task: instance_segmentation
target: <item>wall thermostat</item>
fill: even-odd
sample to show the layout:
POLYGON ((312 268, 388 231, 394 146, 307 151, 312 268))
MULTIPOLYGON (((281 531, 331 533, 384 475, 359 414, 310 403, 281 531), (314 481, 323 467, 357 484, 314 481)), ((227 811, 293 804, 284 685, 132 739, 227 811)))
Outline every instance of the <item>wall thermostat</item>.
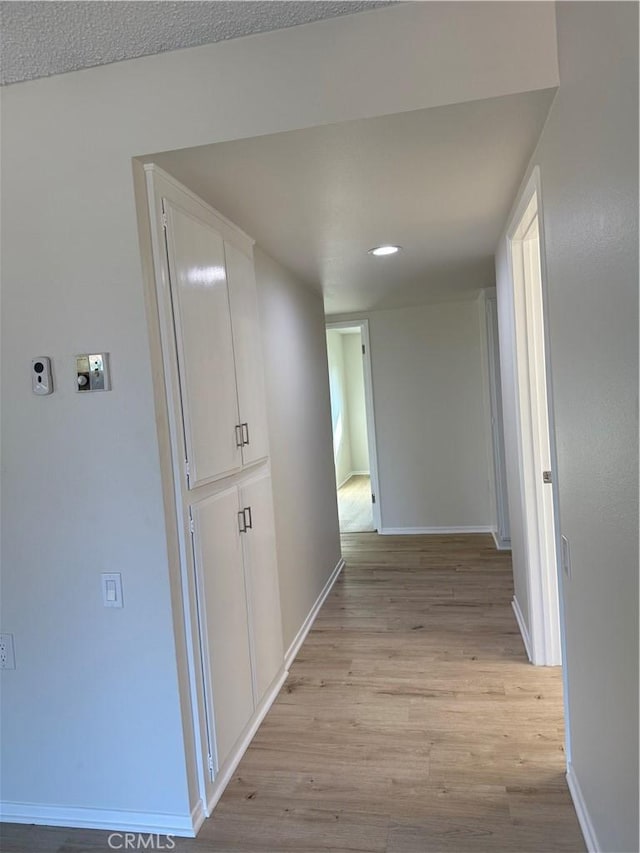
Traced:
POLYGON ((53 385, 50 358, 45 356, 40 356, 33 359, 31 364, 32 390, 34 394, 41 395, 50 395, 53 391, 53 385))
POLYGON ((77 390, 80 392, 95 391, 106 391, 110 390, 110 381, 108 363, 108 353, 100 353, 96 354, 84 354, 76 356, 76 374, 77 390))

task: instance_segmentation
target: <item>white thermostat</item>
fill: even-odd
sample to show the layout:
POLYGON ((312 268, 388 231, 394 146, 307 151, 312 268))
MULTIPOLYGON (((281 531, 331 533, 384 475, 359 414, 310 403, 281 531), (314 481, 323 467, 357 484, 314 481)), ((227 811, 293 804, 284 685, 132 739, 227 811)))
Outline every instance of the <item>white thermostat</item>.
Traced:
POLYGON ((84 354, 76 356, 76 373, 77 391, 81 392, 96 391, 106 391, 110 390, 110 382, 108 362, 108 353, 99 353, 95 354, 84 354))
POLYGON ((40 356, 33 359, 31 364, 32 388, 33 393, 37 395, 50 395, 53 391, 53 385, 50 358, 45 356, 40 356))

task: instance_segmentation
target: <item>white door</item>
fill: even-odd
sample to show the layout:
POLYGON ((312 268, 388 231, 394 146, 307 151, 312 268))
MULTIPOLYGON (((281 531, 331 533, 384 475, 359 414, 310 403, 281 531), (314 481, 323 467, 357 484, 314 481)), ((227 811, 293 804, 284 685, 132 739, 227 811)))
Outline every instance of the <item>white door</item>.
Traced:
POLYGON ((282 668, 284 655, 282 632, 271 480, 267 473, 242 486, 240 490, 241 506, 245 511, 247 531, 243 538, 247 583, 249 590, 249 603, 253 665, 256 704, 260 702, 282 668))
POLYGON ((185 210, 167 198, 163 198, 163 208, 166 215, 166 238, 185 438, 188 467, 188 487, 192 489, 239 469, 242 463, 231 322, 223 239, 208 222, 185 210))
POLYGON ((247 607, 241 538, 242 516, 239 512, 238 490, 235 486, 192 506, 194 554, 196 569, 202 657, 208 704, 208 715, 210 744, 216 746, 218 769, 222 766, 252 715, 254 707, 247 607))
POLYGON ((226 266, 229 283, 233 335, 236 357, 236 376, 242 435, 242 452, 243 464, 248 465, 268 456, 268 439, 264 381, 264 373, 254 265, 254 260, 228 241, 225 245, 226 266))

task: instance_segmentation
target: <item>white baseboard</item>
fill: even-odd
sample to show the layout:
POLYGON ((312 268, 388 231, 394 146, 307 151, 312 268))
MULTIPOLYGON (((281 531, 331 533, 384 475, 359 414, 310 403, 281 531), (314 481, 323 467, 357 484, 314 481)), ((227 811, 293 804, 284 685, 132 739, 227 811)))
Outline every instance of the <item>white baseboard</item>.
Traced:
POLYGON ((512 606, 518 625, 529 661, 532 662, 531 643, 528 630, 518 601, 514 595, 512 602, 512 606))
POLYGON ((1 802, 0 807, 0 821, 13 823, 109 830, 116 832, 133 832, 145 834, 173 835, 183 837, 195 837, 197 831, 194 827, 194 816, 187 814, 181 815, 171 814, 143 813, 121 810, 111 810, 11 802, 1 802))
POLYGON ((363 475, 370 476, 370 471, 364 471, 355 470, 357 471, 351 471, 337 486, 338 490, 347 483, 351 478, 355 476, 359 476, 363 475))
POLYGON ((567 768, 566 779, 587 849, 588 853, 601 853, 602 849, 598 841, 577 777, 571 763, 569 761, 567 768))
POLYGON ((485 526, 461 526, 439 527, 388 527, 380 528, 379 533, 383 535, 423 535, 462 534, 487 533, 492 533, 492 528, 489 524, 485 526))
POLYGON ((498 535, 496 530, 492 529, 491 531, 497 550, 511 550, 511 539, 501 539, 498 535))
POLYGON ((248 748, 259 727, 281 689, 288 675, 288 669, 284 666, 275 678, 251 720, 237 742, 230 756, 217 774, 212 787, 208 794, 208 800, 205 814, 209 817, 223 793, 244 754, 248 748))
POLYGON ((196 837, 206 818, 203 801, 199 800, 195 807, 193 808, 191 818, 192 816, 193 835, 196 837))
POLYGON ((285 655, 285 668, 288 670, 293 662, 313 623, 321 607, 328 595, 345 564, 344 559, 341 557, 326 583, 304 622, 290 646, 285 655))

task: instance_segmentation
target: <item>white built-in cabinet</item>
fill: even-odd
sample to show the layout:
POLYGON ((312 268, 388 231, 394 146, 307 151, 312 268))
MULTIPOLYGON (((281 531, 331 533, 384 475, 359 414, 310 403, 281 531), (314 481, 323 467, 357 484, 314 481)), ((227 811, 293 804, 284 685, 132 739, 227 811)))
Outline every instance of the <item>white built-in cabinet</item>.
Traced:
POLYGON ((285 675, 263 368, 252 239, 159 168, 149 165, 146 169, 155 280, 155 303, 162 356, 162 388, 168 416, 172 463, 162 467, 175 496, 175 519, 187 631, 194 727, 202 764, 203 800, 207 811, 246 746, 250 735, 285 675))
POLYGON ((268 456, 268 443, 254 267, 252 254, 225 240, 217 229, 213 212, 194 210, 194 200, 188 196, 180 202, 163 196, 162 202, 175 334, 175 342, 183 411, 189 488, 195 488, 230 474, 268 456))

